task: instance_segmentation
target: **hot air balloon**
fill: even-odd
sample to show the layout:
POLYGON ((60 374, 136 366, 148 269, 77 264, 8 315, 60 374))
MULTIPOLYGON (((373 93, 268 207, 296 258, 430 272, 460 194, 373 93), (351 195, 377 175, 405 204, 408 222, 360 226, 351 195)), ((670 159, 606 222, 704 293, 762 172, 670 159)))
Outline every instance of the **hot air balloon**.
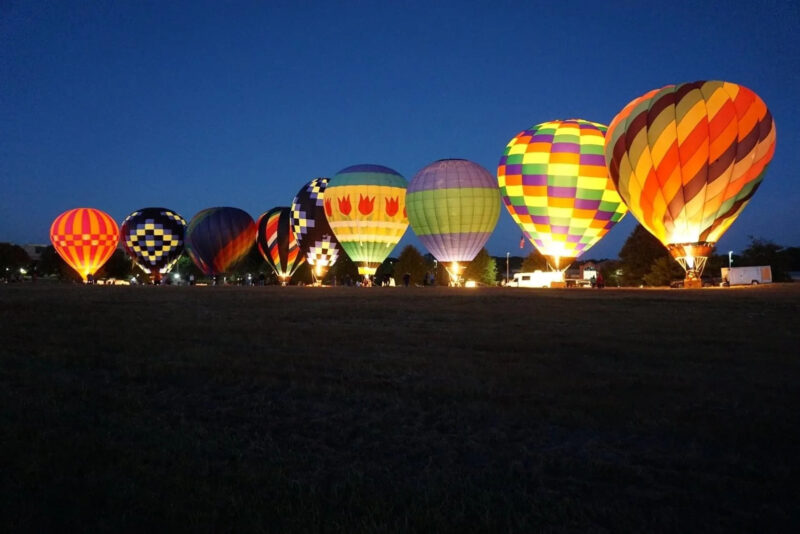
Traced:
POLYGON ((301 253, 312 268, 313 276, 318 282, 322 280, 330 267, 337 262, 340 246, 326 218, 324 204, 324 195, 330 179, 325 177, 313 179, 298 192, 291 206, 291 220, 295 236, 301 249, 301 253))
POLYGON ((651 91, 629 103, 612 121, 606 139, 605 152, 609 173, 623 199, 639 222, 665 245, 686 271, 686 280, 690 286, 698 286, 705 263, 715 244, 745 207, 756 191, 774 153, 776 138, 775 123, 765 103, 752 91, 742 86, 722 81, 699 81, 664 87, 651 91))
POLYGON ((250 215, 240 209, 232 207, 216 207, 202 210, 193 217, 186 228, 185 243, 187 253, 200 270, 210 276, 217 276, 226 272, 247 254, 255 242, 256 226, 250 215))
POLYGON ((326 188, 324 202, 327 219, 336 237, 351 260, 358 265, 359 273, 364 276, 372 276, 403 235, 408 225, 405 206, 406 180, 396 171, 380 165, 362 164, 345 168, 335 175, 326 188))
POLYGON ((116 223, 107 213, 93 208, 76 208, 63 213, 53 221, 50 231, 50 238, 57 253, 86 281, 110 258, 117 246, 119 239, 119 231, 116 223))
POLYGON ((460 267, 459 263, 472 261, 489 238, 496 225, 500 211, 500 194, 494 176, 480 165, 464 159, 444 159, 433 163, 420 170, 409 183, 406 199, 408 218, 412 228, 423 244, 439 262, 449 263, 448 271, 454 281, 458 281, 460 267))
POLYGON ((123 222, 121 227, 122 241, 123 248, 134 260, 141 269, 150 276, 153 281, 158 282, 163 274, 169 272, 183 251, 186 222, 180 215, 173 211, 165 208, 152 207, 138 210, 130 214, 123 222))
POLYGON ((509 142, 498 166, 498 181, 505 205, 525 235, 547 259, 552 268, 559 272, 566 269, 572 260, 592 247, 625 215, 627 209, 608 176, 603 153, 605 125, 578 119, 570 119, 542 123, 520 133, 509 142))
POLYGON ((286 285, 295 271, 304 262, 291 222, 291 210, 287 207, 276 207, 262 214, 257 223, 257 242, 259 251, 277 275, 282 285, 286 285))

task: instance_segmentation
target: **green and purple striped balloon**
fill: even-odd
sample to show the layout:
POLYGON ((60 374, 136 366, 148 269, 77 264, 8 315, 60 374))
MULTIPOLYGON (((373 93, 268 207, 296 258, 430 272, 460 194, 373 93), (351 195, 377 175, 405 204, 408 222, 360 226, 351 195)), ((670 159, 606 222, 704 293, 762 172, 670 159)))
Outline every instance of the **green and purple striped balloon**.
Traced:
POLYGON ((486 243, 495 227, 500 214, 500 193, 495 180, 491 173, 476 163, 462 159, 443 159, 435 162, 425 167, 416 174, 409 184, 406 197, 408 219, 413 230, 431 254, 440 262, 467 262, 472 260, 486 243))

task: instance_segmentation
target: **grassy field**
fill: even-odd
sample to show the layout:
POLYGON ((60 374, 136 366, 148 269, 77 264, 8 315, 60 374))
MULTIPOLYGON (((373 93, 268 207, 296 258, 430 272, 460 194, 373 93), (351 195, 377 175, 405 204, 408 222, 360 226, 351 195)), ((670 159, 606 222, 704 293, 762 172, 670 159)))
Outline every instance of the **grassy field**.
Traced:
POLYGON ((0 288, 0 531, 36 531, 437 532, 632 531, 799 531, 798 487, 800 428, 800 284, 740 289, 672 290, 555 290, 392 288, 85 287, 31 284, 0 288))

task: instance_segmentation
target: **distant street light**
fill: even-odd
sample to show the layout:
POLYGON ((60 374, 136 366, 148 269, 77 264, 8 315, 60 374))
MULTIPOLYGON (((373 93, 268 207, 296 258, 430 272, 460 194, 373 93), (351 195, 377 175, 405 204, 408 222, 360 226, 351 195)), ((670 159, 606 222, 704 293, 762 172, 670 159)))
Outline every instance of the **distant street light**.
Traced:
POLYGON ((729 251, 728 253, 729 261, 729 271, 732 267, 732 257, 733 251, 729 251))
POLYGON ((510 252, 507 252, 506 255, 506 286, 508 285, 509 281, 509 264, 510 252))

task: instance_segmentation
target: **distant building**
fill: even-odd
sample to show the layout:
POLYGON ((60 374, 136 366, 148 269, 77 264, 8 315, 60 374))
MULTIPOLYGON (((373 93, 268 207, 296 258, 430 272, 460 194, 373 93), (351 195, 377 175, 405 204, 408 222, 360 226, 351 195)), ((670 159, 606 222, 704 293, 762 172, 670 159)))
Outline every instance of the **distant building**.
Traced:
POLYGON ((38 261, 41 257, 42 252, 50 245, 42 244, 25 244, 21 246, 33 261, 38 261))

